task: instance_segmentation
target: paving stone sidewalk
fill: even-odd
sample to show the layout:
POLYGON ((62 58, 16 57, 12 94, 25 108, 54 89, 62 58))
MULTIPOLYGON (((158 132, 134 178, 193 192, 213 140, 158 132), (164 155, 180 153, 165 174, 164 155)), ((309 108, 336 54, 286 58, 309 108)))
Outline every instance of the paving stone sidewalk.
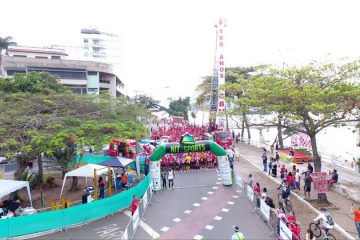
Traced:
MULTIPOLYGON (((339 173, 339 178, 340 180, 336 188, 331 189, 331 190, 327 195, 329 201, 334 204, 338 208, 334 209, 329 209, 336 223, 338 224, 348 232, 351 236, 357 237, 357 232, 353 220, 353 216, 350 211, 350 206, 354 201, 349 198, 349 194, 340 194, 338 189, 345 189, 345 192, 347 188, 351 190, 352 194, 358 194, 360 197, 360 175, 349 170, 336 167, 339 173)), ((261 156, 263 151, 262 149, 243 143, 239 143, 235 145, 239 148, 240 154, 253 164, 262 169, 263 167, 261 156)), ((335 168, 329 163, 323 163, 323 170, 327 171, 335 168)), ((288 170, 292 168, 293 163, 282 161, 281 164, 284 164, 288 170)), ((300 171, 307 169, 307 164, 297 164, 297 168, 300 168, 300 171)), ((236 173, 240 173, 241 166, 237 166, 240 164, 236 164, 235 169, 236 173)), ((312 193, 311 199, 317 199, 316 195, 312 193)), ((302 190, 298 195, 303 196, 302 190)), ((316 217, 315 212, 313 217, 316 217)), ((260 172, 259 168, 256 170, 260 172)), ((264 173, 260 175, 265 176, 264 173)), ((306 226, 302 226, 303 229, 306 226)))

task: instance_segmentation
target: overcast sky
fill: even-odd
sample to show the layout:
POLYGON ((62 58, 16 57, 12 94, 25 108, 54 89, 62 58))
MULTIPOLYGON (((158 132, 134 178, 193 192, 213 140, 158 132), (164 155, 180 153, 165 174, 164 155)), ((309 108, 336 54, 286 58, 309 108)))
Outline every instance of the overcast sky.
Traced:
POLYGON ((79 36, 80 28, 88 26, 96 26, 102 30, 117 34, 121 37, 120 55, 122 63, 120 77, 125 82, 128 93, 133 94, 135 90, 142 91, 162 100, 169 97, 190 96, 194 97, 194 89, 202 76, 211 75, 214 58, 215 34, 214 21, 220 17, 227 19, 227 26, 225 33, 225 62, 227 67, 260 64, 302 63, 311 59, 322 59, 332 57, 360 56, 360 33, 359 29, 360 19, 360 1, 303 0, 246 0, 223 0, 219 1, 205 0, 165 0, 161 1, 147 0, 41 0, 5 0, 1 2, 0 37, 11 35, 19 45, 36 46, 55 44, 66 44, 75 45, 80 43, 79 36))

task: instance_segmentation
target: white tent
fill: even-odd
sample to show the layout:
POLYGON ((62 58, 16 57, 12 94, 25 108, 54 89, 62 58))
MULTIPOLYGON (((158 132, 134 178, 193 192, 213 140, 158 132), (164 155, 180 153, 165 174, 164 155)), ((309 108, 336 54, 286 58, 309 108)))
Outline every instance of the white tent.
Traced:
POLYGON ((80 177, 93 178, 94 176, 94 171, 96 168, 96 172, 97 176, 99 176, 107 173, 108 171, 108 167, 103 166, 94 164, 88 164, 69 172, 65 174, 61 191, 60 198, 61 198, 67 177, 74 177, 72 176, 80 177))
POLYGON ((16 191, 17 190, 25 187, 27 188, 29 199, 32 207, 32 202, 30 190, 29 183, 28 181, 24 181, 6 180, 0 180, 0 198, 9 194, 16 191))

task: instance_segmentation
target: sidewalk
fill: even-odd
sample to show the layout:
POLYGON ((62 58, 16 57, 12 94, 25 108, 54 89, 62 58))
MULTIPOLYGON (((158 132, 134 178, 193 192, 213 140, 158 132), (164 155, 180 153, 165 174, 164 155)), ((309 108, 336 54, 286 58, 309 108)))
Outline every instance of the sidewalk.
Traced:
MULTIPOLYGON (((329 201, 337 207, 336 209, 329 209, 335 221, 350 234, 355 237, 357 237, 357 232, 353 220, 353 216, 350 212, 350 207, 353 201, 348 198, 355 195, 360 198, 360 178, 358 174, 346 169, 339 167, 335 167, 338 171, 339 175, 339 182, 336 188, 333 188, 327 195, 329 201), (344 196, 338 192, 345 192, 344 196)), ((243 143, 239 143, 235 145, 239 148, 240 154, 253 164, 262 169, 263 169, 262 161, 261 157, 263 150, 259 148, 243 143)), ((323 163, 322 167, 323 171, 328 171, 335 168, 331 164, 327 163, 323 163)), ((280 165, 285 165, 287 169, 291 169, 294 164, 292 163, 282 161, 280 165)), ((307 169, 307 164, 297 164, 297 168, 301 171, 307 169)), ((241 172, 241 166, 237 167, 236 165, 236 173, 241 172)), ((311 199, 317 199, 315 194, 312 193, 311 199)), ((308 225, 306 223, 302 228, 306 227, 308 225)), ((303 196, 302 190, 299 195, 303 196)), ((261 171, 258 168, 257 171, 261 171)), ((244 173, 242 173, 242 174, 244 178, 244 173)))

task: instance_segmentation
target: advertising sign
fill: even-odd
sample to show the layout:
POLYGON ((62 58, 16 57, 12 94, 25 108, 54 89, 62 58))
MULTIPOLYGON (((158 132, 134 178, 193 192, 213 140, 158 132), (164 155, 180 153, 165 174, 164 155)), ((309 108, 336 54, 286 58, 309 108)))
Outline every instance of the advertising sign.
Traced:
POLYGON ((254 197, 254 193, 252 187, 248 185, 247 186, 247 195, 250 200, 253 201, 254 197))
POLYGON ((325 172, 315 172, 311 175, 313 179, 314 191, 316 193, 324 193, 329 192, 329 190, 327 182, 327 173, 325 172))
POLYGON ((157 191, 161 189, 161 182, 160 177, 161 179, 160 166, 160 161, 156 161, 156 162, 151 161, 150 165, 151 183, 154 190, 157 191))
POLYGON ((270 208, 265 202, 262 198, 261 200, 260 206, 260 210, 263 215, 268 222, 270 218, 270 208))
POLYGON ((291 231, 281 219, 280 222, 280 238, 284 240, 292 240, 292 233, 291 231))
MULTIPOLYGON (((217 23, 217 50, 216 57, 217 61, 218 77, 218 82, 219 86, 225 84, 225 74, 224 53, 224 32, 225 24, 224 19, 219 19, 217 23)), ((225 91, 223 90, 219 90, 218 109, 218 111, 224 111, 226 107, 225 102, 225 91)))
POLYGON ((133 225, 133 232, 136 232, 136 230, 138 226, 140 220, 139 215, 139 206, 134 213, 132 217, 133 225))
POLYGON ((144 209, 146 208, 148 201, 148 194, 147 196, 148 192, 148 189, 144 194, 142 200, 143 205, 144 209))
POLYGON ((183 145, 175 143, 166 144, 166 153, 172 153, 170 154, 181 153, 198 152, 209 151, 210 149, 210 144, 207 142, 198 142, 194 144, 189 144, 183 145))
POLYGON ((222 184, 225 185, 232 185, 232 173, 229 162, 226 156, 221 156, 223 157, 217 157, 219 170, 219 173, 222 179, 222 184))

